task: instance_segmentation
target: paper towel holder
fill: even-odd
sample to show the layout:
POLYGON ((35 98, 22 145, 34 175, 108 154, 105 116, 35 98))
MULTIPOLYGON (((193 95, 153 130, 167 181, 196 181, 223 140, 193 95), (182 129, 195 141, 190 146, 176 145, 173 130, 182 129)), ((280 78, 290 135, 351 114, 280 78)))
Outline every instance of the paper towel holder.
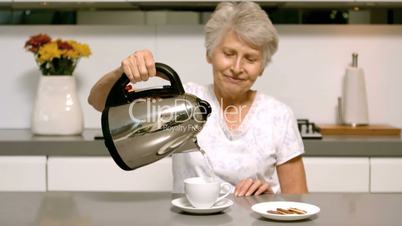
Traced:
POLYGON ((369 123, 368 106, 366 84, 365 86, 364 70, 358 67, 358 54, 353 52, 352 57, 352 64, 346 68, 345 74, 343 78, 343 86, 342 97, 338 97, 338 119, 340 123, 346 125, 354 127, 359 126, 367 126, 369 123))

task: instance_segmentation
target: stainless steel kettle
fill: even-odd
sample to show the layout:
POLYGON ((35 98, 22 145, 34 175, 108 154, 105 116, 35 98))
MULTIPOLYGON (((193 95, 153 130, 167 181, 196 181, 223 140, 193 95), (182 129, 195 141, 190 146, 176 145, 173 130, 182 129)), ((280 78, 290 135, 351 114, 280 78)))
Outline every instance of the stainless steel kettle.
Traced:
POLYGON ((211 108, 208 102, 204 101, 193 95, 185 93, 184 89, 179 77, 175 71, 167 65, 160 63, 156 63, 157 76, 169 80, 171 84, 163 87, 143 90, 131 91, 127 88, 129 81, 125 74, 116 82, 109 93, 106 101, 105 108, 102 113, 102 130, 106 146, 114 160, 121 169, 128 170, 133 170, 140 167, 154 162, 166 156, 175 152, 183 152, 199 148, 197 143, 196 136, 205 123, 207 118, 211 112, 211 108))

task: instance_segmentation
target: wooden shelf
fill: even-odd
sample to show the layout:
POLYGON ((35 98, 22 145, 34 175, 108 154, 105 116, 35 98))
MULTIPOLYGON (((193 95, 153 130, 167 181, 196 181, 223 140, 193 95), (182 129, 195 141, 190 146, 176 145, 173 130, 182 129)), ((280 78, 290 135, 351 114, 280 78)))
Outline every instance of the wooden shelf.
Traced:
POLYGON ((354 127, 345 125, 331 124, 319 124, 318 126, 322 135, 324 136, 327 135, 350 135, 373 136, 400 136, 401 132, 401 129, 392 126, 380 124, 376 125, 360 126, 354 127))

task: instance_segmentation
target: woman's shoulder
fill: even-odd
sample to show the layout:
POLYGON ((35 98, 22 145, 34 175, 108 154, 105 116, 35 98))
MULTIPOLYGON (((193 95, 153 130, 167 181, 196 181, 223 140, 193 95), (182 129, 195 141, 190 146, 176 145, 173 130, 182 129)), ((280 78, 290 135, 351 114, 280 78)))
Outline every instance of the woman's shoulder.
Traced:
POLYGON ((186 93, 189 93, 199 97, 201 97, 207 94, 208 92, 208 85, 201 85, 193 82, 189 82, 184 84, 184 88, 186 93))
POLYGON ((282 102, 274 97, 260 92, 258 92, 258 102, 257 104, 260 109, 264 111, 281 114, 287 114, 292 112, 291 108, 286 104, 282 102))

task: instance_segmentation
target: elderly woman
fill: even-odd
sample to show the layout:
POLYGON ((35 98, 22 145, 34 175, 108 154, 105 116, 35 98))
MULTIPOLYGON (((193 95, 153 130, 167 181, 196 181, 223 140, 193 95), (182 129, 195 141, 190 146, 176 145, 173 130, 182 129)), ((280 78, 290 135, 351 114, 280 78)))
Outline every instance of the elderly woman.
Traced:
MULTIPOLYGON (((192 83, 185 84, 185 91, 211 103, 212 112, 205 125, 197 137, 199 145, 206 153, 212 165, 214 172, 219 179, 231 183, 234 187, 234 195, 239 196, 258 195, 264 193, 307 193, 307 188, 304 167, 301 155, 304 151, 303 144, 296 125, 296 121, 290 108, 272 97, 251 89, 258 77, 262 75, 266 66, 277 49, 278 43, 278 35, 267 15, 255 2, 226 2, 220 3, 205 26, 206 59, 212 67, 213 84, 205 86, 192 83)), ((123 60, 120 67, 101 78, 92 89, 87 101, 98 110, 103 110, 108 92, 123 72, 134 83, 147 80, 156 74, 155 63, 152 54, 149 50, 140 50, 123 60)), ((174 192, 183 192, 183 180, 188 177, 201 176, 209 172, 208 165, 200 153, 195 152, 176 154, 173 157, 174 192)))

